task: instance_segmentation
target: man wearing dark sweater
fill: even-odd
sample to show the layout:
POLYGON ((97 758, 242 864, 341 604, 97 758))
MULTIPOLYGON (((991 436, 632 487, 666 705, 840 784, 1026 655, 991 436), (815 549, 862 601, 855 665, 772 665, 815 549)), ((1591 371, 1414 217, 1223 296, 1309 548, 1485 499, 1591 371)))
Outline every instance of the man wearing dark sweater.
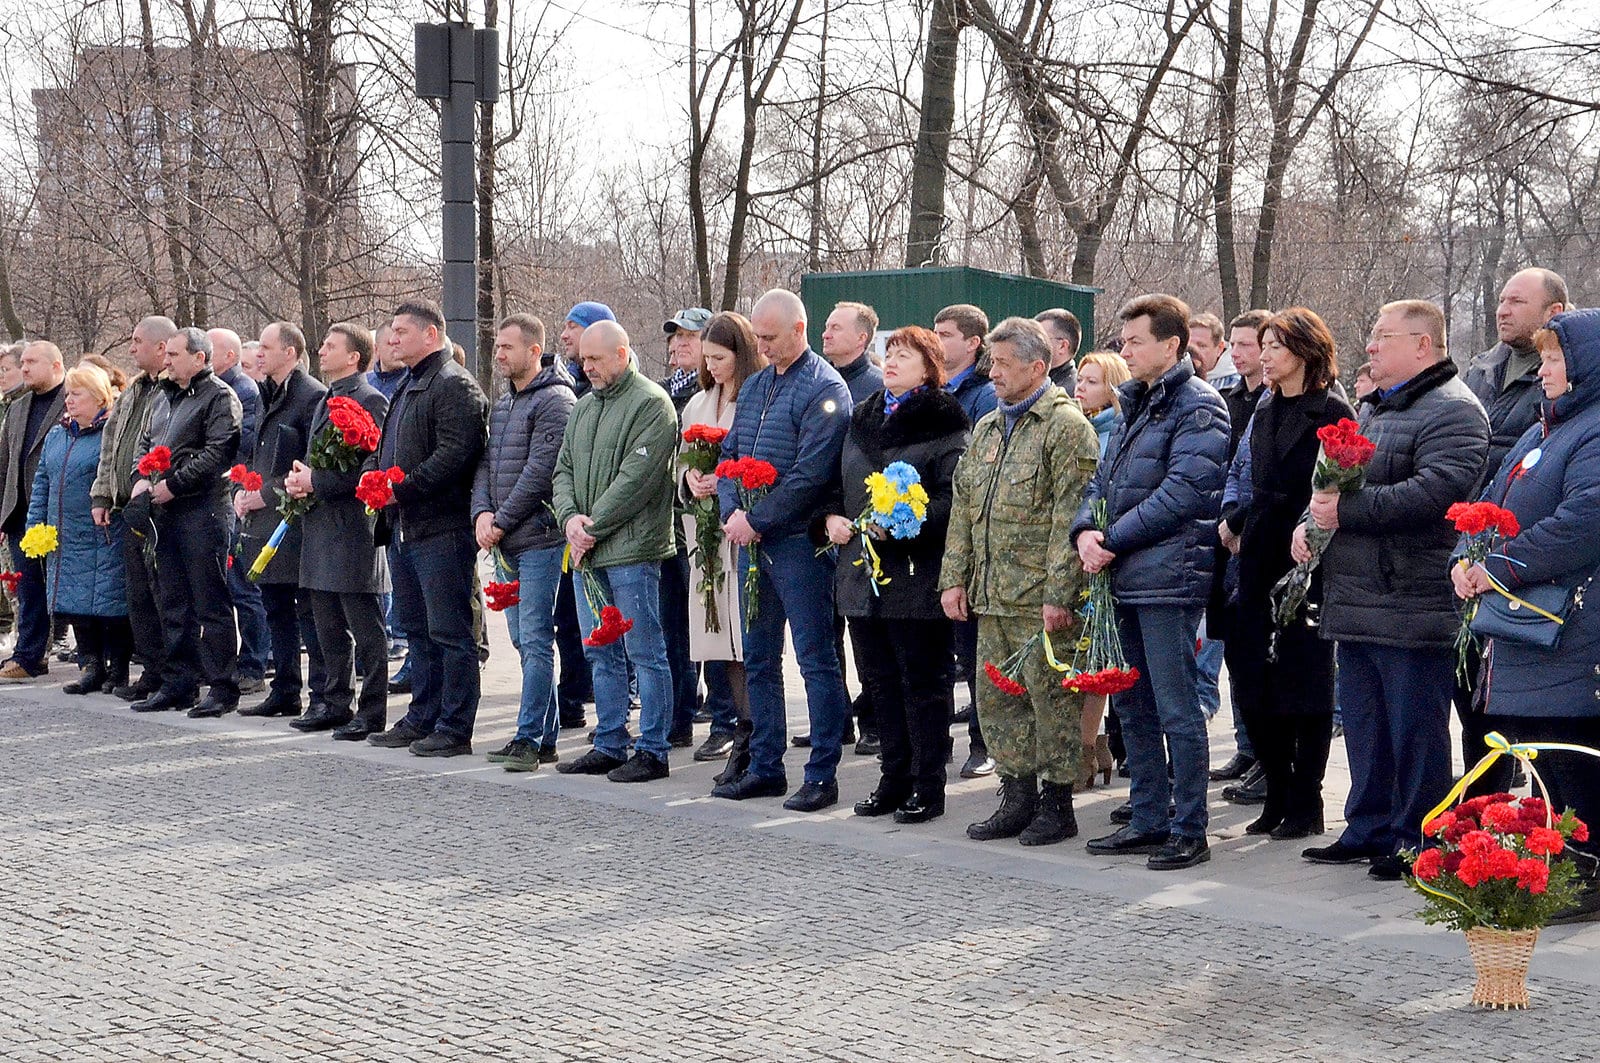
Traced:
POLYGON ((872 307, 856 302, 839 302, 827 318, 822 335, 822 353, 843 378, 854 404, 858 404, 884 388, 883 372, 873 363, 867 351, 878 326, 878 316, 872 307))

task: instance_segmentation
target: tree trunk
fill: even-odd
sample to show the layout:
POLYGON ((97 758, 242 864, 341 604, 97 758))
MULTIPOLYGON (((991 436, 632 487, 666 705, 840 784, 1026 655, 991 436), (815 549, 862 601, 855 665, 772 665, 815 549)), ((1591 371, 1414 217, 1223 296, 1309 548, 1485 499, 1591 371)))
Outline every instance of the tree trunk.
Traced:
POLYGON ((1234 173, 1237 147, 1238 91, 1243 43, 1243 0, 1228 0, 1228 14, 1226 34, 1223 44, 1223 68, 1219 94, 1218 119, 1218 157, 1213 189, 1213 204, 1224 321, 1230 321, 1241 312, 1233 197, 1234 173))
POLYGON ((910 218, 905 261, 907 269, 934 264, 940 260, 940 240, 945 222, 945 196, 950 140, 954 117, 960 19, 956 0, 932 0, 924 64, 920 123, 914 151, 909 211, 910 218))
POLYGON ((692 240, 700 305, 710 308, 712 294, 709 225, 705 203, 704 182, 704 165, 713 129, 704 111, 705 93, 713 77, 709 63, 702 76, 699 63, 700 45, 698 38, 698 0, 688 0, 690 131, 690 144, 687 178, 692 240))
POLYGON ((302 56, 301 127, 303 157, 301 179, 303 200, 301 227, 297 242, 300 265, 298 281, 302 324, 309 345, 319 344, 330 323, 330 228, 332 224, 332 176, 334 148, 332 132, 332 106, 334 70, 334 15, 339 0, 311 0, 308 10, 308 25, 304 31, 305 49, 302 56))
POLYGON ((819 51, 817 95, 811 134, 811 183, 808 216, 808 269, 812 272, 820 272, 822 268, 820 249, 823 205, 823 183, 822 166, 824 123, 823 119, 827 96, 827 61, 831 6, 828 0, 823 0, 822 24, 819 51))
POLYGON ((172 313, 177 323, 182 327, 193 323, 191 289, 173 204, 177 196, 176 183, 169 172, 167 113, 162 97, 163 91, 155 46, 151 0, 139 0, 141 23, 141 40, 152 121, 150 133, 154 140, 156 177, 162 194, 161 223, 172 280, 174 298, 172 313))

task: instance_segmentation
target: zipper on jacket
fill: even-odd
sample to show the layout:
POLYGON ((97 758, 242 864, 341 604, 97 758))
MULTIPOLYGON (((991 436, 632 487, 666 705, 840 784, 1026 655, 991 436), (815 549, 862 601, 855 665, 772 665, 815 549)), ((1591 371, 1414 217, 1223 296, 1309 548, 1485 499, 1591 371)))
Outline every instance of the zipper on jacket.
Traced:
MULTIPOLYGON (((995 463, 995 474, 992 478, 979 513, 984 525, 984 551, 987 560, 991 554, 991 546, 990 531, 992 523, 989 518, 992 505, 1003 471, 1008 452, 1011 435, 1001 430, 1001 447, 995 463)), ((989 571, 990 565, 986 564, 984 572, 985 580, 983 588, 987 594, 989 579, 989 571)), ((1013 434, 1021 424, 1020 418, 1012 430, 1013 434)))

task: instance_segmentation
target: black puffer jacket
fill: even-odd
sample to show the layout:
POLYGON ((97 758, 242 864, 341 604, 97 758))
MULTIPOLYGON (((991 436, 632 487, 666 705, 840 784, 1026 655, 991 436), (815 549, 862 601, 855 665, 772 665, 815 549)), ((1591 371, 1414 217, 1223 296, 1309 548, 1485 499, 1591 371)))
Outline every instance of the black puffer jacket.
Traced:
POLYGON ((1504 377, 1514 350, 1503 342, 1474 358, 1466 373, 1465 383, 1484 407, 1490 424, 1491 438, 1487 469, 1492 475, 1505 456, 1529 428, 1539 421, 1543 392, 1537 376, 1538 363, 1535 358, 1533 367, 1508 384, 1504 377))
POLYGON ((939 580, 950 513, 955 468, 969 440, 969 426, 959 400, 941 389, 929 389, 907 396, 894 414, 885 420, 883 392, 875 393, 853 410, 840 461, 842 496, 836 496, 829 510, 853 520, 870 504, 865 478, 898 460, 916 467, 929 498, 925 521, 918 535, 910 540, 873 540, 888 582, 872 592, 869 563, 857 565, 863 554, 859 535, 840 548, 835 575, 836 606, 843 616, 875 616, 899 619, 942 619, 939 580))
POLYGON ((204 367, 183 388, 169 378, 160 380, 160 392, 135 457, 136 461, 156 446, 167 446, 172 451, 172 468, 163 478, 175 498, 155 511, 172 515, 210 508, 222 511, 228 495, 229 484, 226 473, 236 454, 241 433, 242 406, 234 391, 204 367))
POLYGON ((1227 408, 1217 392, 1195 376, 1186 358, 1150 386, 1133 380, 1117 389, 1124 419, 1113 434, 1072 529, 1072 541, 1095 526, 1092 509, 1097 499, 1106 501, 1109 522, 1104 547, 1117 555, 1111 567, 1113 591, 1127 605, 1204 605, 1211 593, 1216 554, 1216 529, 1225 477, 1230 424, 1227 408))
POLYGON ((1323 556, 1323 605, 1320 631, 1324 638, 1414 648, 1443 648, 1451 646, 1459 623, 1447 564, 1458 537, 1444 516, 1451 503, 1472 500, 1485 475, 1490 433, 1483 407, 1459 378, 1455 365, 1447 360, 1427 368, 1387 398, 1375 393, 1361 408, 1361 432, 1377 446, 1362 489, 1342 495, 1338 506, 1339 528, 1323 556))
POLYGON ((489 441, 477 469, 473 490, 472 511, 473 519, 486 512, 495 514, 494 524, 505 533, 499 545, 508 558, 532 549, 546 549, 561 545, 564 539, 547 504, 551 503, 553 476, 566 425, 576 400, 572 381, 558 359, 544 368, 520 391, 509 388, 497 399, 490 413, 489 441))
POLYGON ((383 444, 371 468, 400 467, 406 479, 394 487, 395 503, 383 511, 385 527, 398 530, 401 538, 412 541, 470 529, 473 479, 487 441, 487 400, 473 376, 451 359, 449 352, 440 349, 414 366, 406 383, 394 396, 385 420, 383 444))

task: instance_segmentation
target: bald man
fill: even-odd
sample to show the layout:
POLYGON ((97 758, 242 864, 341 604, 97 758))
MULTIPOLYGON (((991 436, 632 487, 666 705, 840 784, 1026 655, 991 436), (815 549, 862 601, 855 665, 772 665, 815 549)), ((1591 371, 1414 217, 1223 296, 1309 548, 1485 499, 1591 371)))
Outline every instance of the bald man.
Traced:
MULTIPOLYGON (((575 761, 560 763, 558 773, 604 774, 613 782, 643 782, 667 777, 674 692, 660 615, 660 564, 676 554, 673 524, 673 489, 678 440, 677 414, 665 389, 641 375, 630 355, 628 334, 615 321, 601 320, 585 328, 578 342, 579 361, 592 390, 579 398, 567 423, 553 478, 553 507, 570 549, 574 567, 593 575, 609 600, 634 624, 618 643, 583 648, 592 669, 598 725, 592 749, 575 761), (631 758, 627 757, 628 664, 631 659, 637 677, 641 707, 639 735, 631 758)), ((598 601, 579 593, 580 624, 587 632, 599 627, 598 601)))
POLYGON ((12 657, 0 667, 0 680, 25 681, 46 674, 51 625, 42 560, 25 558, 15 546, 24 533, 34 479, 46 433, 62 418, 64 407, 63 383, 65 372, 61 350, 48 340, 28 343, 20 358, 21 375, 27 390, 9 409, 0 443, 0 532, 11 545, 14 564, 23 577, 17 588, 17 641, 12 657))
POLYGON ((745 601, 747 690, 753 729, 748 770, 740 777, 713 788, 713 796, 736 800, 786 794, 788 787, 783 761, 787 730, 782 668, 785 625, 789 630, 805 685, 811 728, 811 750, 802 787, 784 803, 785 809, 812 813, 837 803, 836 771, 848 707, 834 636, 833 557, 817 554, 808 534, 811 520, 837 482, 840 456, 853 405, 841 374, 807 346, 805 307, 796 294, 778 288, 763 295, 752 310, 752 323, 759 351, 770 363, 742 385, 733 425, 721 448, 724 459, 753 458, 771 463, 777 470, 776 484, 747 509, 733 481, 722 479, 718 491, 726 536, 741 551, 736 571, 745 571, 753 555, 760 560, 756 602, 745 601))

